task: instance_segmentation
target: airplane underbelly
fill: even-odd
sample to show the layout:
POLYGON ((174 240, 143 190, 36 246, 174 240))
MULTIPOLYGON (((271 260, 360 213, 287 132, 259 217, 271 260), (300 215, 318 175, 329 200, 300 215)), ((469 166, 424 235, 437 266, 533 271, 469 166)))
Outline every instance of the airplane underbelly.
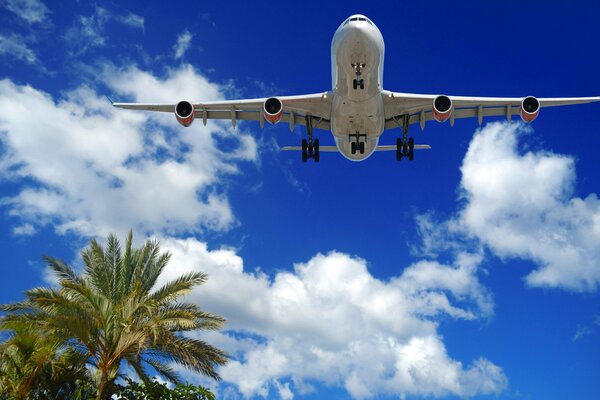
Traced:
POLYGON ((353 101, 335 93, 332 104, 331 123, 331 129, 334 136, 339 137, 347 137, 352 134, 360 134, 375 137, 379 137, 383 131, 385 122, 384 119, 383 100, 380 94, 374 96, 370 99, 363 101, 353 101))
POLYGON ((339 150, 344 156, 350 160, 357 161, 364 160, 374 152, 384 128, 383 100, 380 94, 364 101, 352 101, 338 94, 334 94, 332 106, 331 129, 337 146, 339 150), (352 141, 356 139, 356 135, 360 135, 361 141, 364 141, 364 153, 356 152, 352 154, 351 147, 352 141))

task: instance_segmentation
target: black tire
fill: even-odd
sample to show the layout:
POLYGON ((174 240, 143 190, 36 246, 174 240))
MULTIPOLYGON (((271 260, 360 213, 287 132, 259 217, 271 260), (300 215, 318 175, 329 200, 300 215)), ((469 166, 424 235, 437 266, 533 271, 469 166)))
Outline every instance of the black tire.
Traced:
POLYGON ((396 148, 397 146, 397 152, 401 152, 402 148, 402 140, 399 138, 397 138, 396 148))
POLYGON ((308 158, 307 147, 308 147, 306 139, 302 139, 302 161, 305 162, 306 162, 308 158))
POLYGON ((359 150, 360 154, 364 154, 365 152, 365 142, 360 142, 359 145, 359 150))
POLYGON ((360 89, 364 89, 364 81, 362 78, 360 81, 360 89))
POLYGON ((353 81, 353 89, 356 90, 358 86, 358 82, 355 78, 353 81))
POLYGON ((408 140, 408 146, 409 150, 413 150, 414 148, 414 140, 411 136, 408 140))
POLYGON ((319 139, 315 139, 313 147, 314 149, 314 154, 313 159, 314 157, 315 162, 319 162, 320 158, 320 153, 319 149, 320 147, 319 143, 319 139))
POLYGON ((413 149, 409 149, 408 153, 408 157, 409 161, 413 161, 414 159, 414 151, 413 149))
POLYGON ((351 154, 356 154, 357 149, 356 142, 351 142, 351 154))

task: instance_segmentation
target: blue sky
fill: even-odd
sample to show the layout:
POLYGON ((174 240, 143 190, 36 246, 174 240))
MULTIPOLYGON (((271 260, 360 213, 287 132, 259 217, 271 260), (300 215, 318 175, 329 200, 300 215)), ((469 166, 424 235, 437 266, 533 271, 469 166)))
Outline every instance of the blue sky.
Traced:
MULTIPOLYGON (((319 164, 301 162, 299 154, 280 153, 279 146, 299 144, 303 129, 245 123, 234 130, 224 122, 180 128, 172 115, 152 115, 112 109, 104 96, 123 101, 168 102, 301 94, 330 90, 330 41, 339 23, 353 13, 364 13, 379 26, 386 44, 384 87, 393 91, 458 95, 563 97, 600 95, 597 17, 600 7, 594 3, 552 4, 545 2, 462 3, 305 2, 301 5, 245 2, 156 4, 145 2, 42 2, 38 0, 4 0, 0 8, 0 240, 3 255, 0 303, 18 301, 27 288, 52 283, 40 259, 45 253, 77 264, 79 251, 92 238, 133 230, 139 240, 156 236, 174 255, 170 278, 192 268, 208 272, 211 280, 189 298, 229 320, 226 332, 202 336, 231 352, 235 359, 221 371, 224 381, 215 388, 221 397, 317 398, 408 397, 592 398, 598 392, 600 316, 598 289, 600 278, 600 218, 598 157, 600 118, 598 104, 545 109, 530 127, 487 118, 480 130, 473 119, 411 128, 417 143, 429 143, 434 149, 417 153, 414 163, 396 162, 392 154, 376 154, 363 163, 352 163, 337 154, 324 154, 319 164)), ((400 132, 386 131, 380 142, 391 145, 400 132)), ((330 133, 318 131, 322 144, 333 143, 330 133)), ((191 381, 205 383, 204 379, 189 375, 191 381)))

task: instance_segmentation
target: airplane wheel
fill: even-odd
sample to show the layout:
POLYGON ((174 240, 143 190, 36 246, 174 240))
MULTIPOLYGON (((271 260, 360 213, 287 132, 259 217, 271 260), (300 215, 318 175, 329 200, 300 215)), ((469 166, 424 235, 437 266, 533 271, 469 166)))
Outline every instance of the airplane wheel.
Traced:
POLYGON ((414 151, 413 149, 409 149, 408 156, 409 161, 413 161, 414 159, 414 151))
POLYGON ((355 78, 353 81, 353 89, 356 90, 358 86, 358 82, 355 78))
POLYGON ((317 139, 315 139, 313 147, 314 147, 314 154, 313 159, 314 157, 315 162, 319 162, 320 158, 319 144, 319 140, 317 139))
POLYGON ((362 78, 360 81, 360 89, 364 89, 364 81, 362 78))
POLYGON ((308 158, 308 154, 307 149, 308 148, 307 141, 306 139, 302 139, 302 161, 305 162, 306 162, 308 158))
POLYGON ((351 154, 356 154, 357 149, 356 142, 352 142, 351 145, 351 154))
POLYGON ((412 137, 408 139, 408 146, 409 150, 413 150, 414 148, 414 137, 413 139, 412 137))
POLYGON ((402 148, 402 140, 399 138, 397 138, 397 152, 400 152, 402 148))
POLYGON ((365 152, 365 144, 364 142, 360 142, 359 145, 359 150, 360 154, 364 154, 365 152))

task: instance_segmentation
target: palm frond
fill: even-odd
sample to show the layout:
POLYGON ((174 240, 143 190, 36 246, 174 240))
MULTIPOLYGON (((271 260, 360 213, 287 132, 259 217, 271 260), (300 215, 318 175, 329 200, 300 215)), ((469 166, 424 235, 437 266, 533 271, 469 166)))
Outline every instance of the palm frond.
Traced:
POLYGON ((165 284, 151 295, 150 299, 158 304, 161 304, 175 300, 179 297, 190 293, 193 287, 204 283, 207 279, 207 274, 200 272, 190 272, 180 277, 165 284))
POLYGON ((57 276, 61 280, 72 281, 78 283, 83 283, 81 277, 70 267, 60 260, 50 256, 44 256, 43 258, 47 264, 57 276))
POLYGON ((161 362, 158 360, 150 358, 147 358, 143 360, 154 368, 158 373, 171 382, 175 384, 179 384, 183 382, 182 381, 180 376, 173 368, 166 364, 161 362))

